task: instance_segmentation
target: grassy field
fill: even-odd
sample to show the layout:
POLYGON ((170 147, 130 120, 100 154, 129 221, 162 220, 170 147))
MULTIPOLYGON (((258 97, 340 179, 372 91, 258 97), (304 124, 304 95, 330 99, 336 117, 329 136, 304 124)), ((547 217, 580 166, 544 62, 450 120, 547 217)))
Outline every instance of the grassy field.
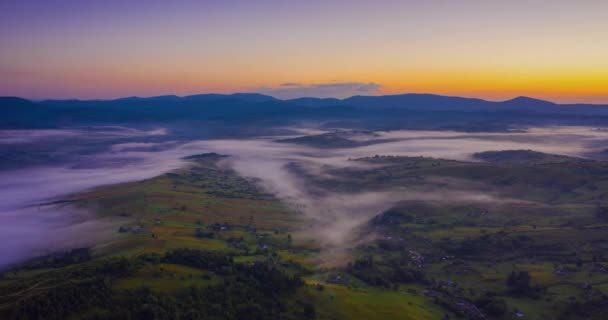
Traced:
POLYGON ((215 165, 222 156, 208 155, 192 158, 192 166, 148 180, 100 188, 78 195, 74 205, 96 211, 100 216, 117 222, 118 228, 109 240, 91 248, 62 253, 34 260, 2 275, 0 282, 0 315, 5 318, 32 319, 23 309, 50 310, 69 319, 112 319, 111 305, 116 304, 116 310, 140 310, 130 318, 153 314, 149 319, 239 318, 239 314, 257 315, 250 318, 323 319, 478 319, 603 319, 608 291, 608 242, 605 237, 608 226, 608 163, 517 152, 487 155, 487 162, 471 163, 423 158, 377 157, 353 160, 374 166, 330 170, 330 175, 305 177, 310 184, 331 192, 399 190, 425 194, 440 190, 443 197, 403 200, 360 227, 359 233, 374 235, 371 240, 344 253, 350 263, 329 269, 317 265, 320 249, 294 236, 310 221, 242 177, 215 165), (214 310, 211 301, 228 298, 224 310, 214 310), (180 300, 199 307, 206 316, 187 309, 180 300), (66 308, 52 307, 43 301, 58 301, 66 308), (469 196, 449 197, 455 191, 469 196))
MULTIPOLYGON (((462 317, 472 319, 484 318, 468 310, 469 303, 476 306, 485 318, 508 319, 602 319, 601 304, 605 303, 608 259, 605 235, 608 228, 604 214, 606 206, 608 163, 537 154, 527 155, 523 152, 506 152, 501 160, 490 163, 470 163, 423 158, 375 157, 356 160, 376 165, 369 169, 340 169, 332 172, 333 179, 313 179, 317 185, 339 192, 350 190, 390 190, 397 188, 422 193, 432 190, 466 192, 470 197, 454 197, 445 192, 434 200, 406 200, 371 221, 369 228, 378 234, 378 241, 357 248, 355 255, 361 263, 350 272, 369 278, 368 282, 384 285, 394 283, 395 275, 407 266, 422 273, 425 278, 424 284, 438 303, 462 317), (476 201, 479 195, 492 195, 488 200, 476 201)), ((491 153, 491 159, 499 157, 498 153, 491 153)))

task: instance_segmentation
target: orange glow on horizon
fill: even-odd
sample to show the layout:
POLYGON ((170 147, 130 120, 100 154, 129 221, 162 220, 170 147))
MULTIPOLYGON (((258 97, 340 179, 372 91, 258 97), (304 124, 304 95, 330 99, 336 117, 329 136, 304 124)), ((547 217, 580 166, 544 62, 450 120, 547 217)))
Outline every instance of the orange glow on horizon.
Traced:
POLYGON ((14 95, 31 98, 113 98, 125 96, 182 95, 210 92, 229 93, 280 87, 281 83, 323 84, 340 83, 377 83, 382 89, 365 94, 388 94, 420 92, 501 100, 523 95, 559 102, 579 102, 608 103, 608 25, 606 21, 608 2, 604 1, 415 1, 379 0, 375 1, 315 0, 296 2, 269 0, 263 4, 246 1, 222 2, 186 1, 180 6, 167 1, 154 6, 147 4, 120 11, 103 1, 89 9, 87 2, 74 2, 75 9, 56 11, 57 16, 39 15, 54 5, 41 1, 38 10, 17 9, 0 11, 6 27, 0 29, 4 45, 0 55, 0 95, 14 95))

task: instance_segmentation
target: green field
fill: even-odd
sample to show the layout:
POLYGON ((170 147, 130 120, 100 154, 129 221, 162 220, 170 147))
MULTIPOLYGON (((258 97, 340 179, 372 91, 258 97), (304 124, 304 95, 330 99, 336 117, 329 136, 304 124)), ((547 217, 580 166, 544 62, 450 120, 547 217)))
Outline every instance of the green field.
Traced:
POLYGON ((500 162, 492 161, 498 155, 490 154, 487 162, 471 163, 424 158, 376 157, 353 160, 353 164, 364 163, 373 165, 328 169, 329 175, 305 177, 310 185, 335 193, 393 190, 422 196, 406 198, 360 227, 358 233, 375 237, 343 253, 344 263, 331 269, 317 264, 320 248, 296 235, 309 226, 310 221, 246 179, 216 165, 220 155, 197 156, 190 167, 147 180, 95 189, 76 196, 76 206, 96 211, 98 215, 117 223, 115 232, 96 246, 38 258, 3 274, 0 283, 0 317, 11 319, 315 319, 566 319, 603 319, 608 289, 608 163, 561 157, 504 153, 500 162), (432 192, 440 191, 440 197, 427 197, 432 192))

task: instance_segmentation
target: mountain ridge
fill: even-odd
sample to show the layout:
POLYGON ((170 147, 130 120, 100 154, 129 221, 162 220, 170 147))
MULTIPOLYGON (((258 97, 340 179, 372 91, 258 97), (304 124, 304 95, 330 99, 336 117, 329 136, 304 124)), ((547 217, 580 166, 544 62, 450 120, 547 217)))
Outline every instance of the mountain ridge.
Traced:
MULTIPOLYGON (((393 102, 401 100, 406 100, 422 102, 433 102, 442 101, 461 104, 466 103, 509 104, 549 105, 558 106, 608 106, 608 104, 570 103, 557 103, 550 101, 532 97, 524 96, 519 96, 509 99, 496 101, 473 97, 468 97, 445 95, 426 93, 407 93, 384 95, 356 95, 345 98, 333 98, 303 97, 288 99, 281 99, 268 95, 252 92, 238 92, 229 94, 207 93, 179 96, 177 95, 163 95, 146 97, 134 96, 123 97, 114 99, 48 99, 40 100, 41 103, 74 102, 112 102, 142 100, 152 101, 155 100, 163 100, 167 101, 172 100, 190 100, 207 101, 220 100, 230 98, 251 102, 283 101, 296 104, 316 106, 324 104, 329 105, 353 103, 360 104, 364 101, 372 101, 372 100, 393 102)), ((34 102, 34 100, 13 96, 5 96, 0 99, 13 98, 34 102)))
POLYGON ((567 124, 571 125, 590 124, 608 126, 608 105, 572 104, 556 104, 552 102, 528 97, 518 97, 503 101, 491 101, 473 98, 412 93, 380 96, 355 96, 343 99, 312 97, 282 100, 274 97, 257 93, 236 93, 232 94, 204 94, 183 96, 169 95, 149 97, 127 97, 111 100, 45 100, 36 102, 16 97, 0 97, 0 128, 64 126, 70 125, 120 123, 158 123, 182 121, 231 121, 241 123, 275 121, 289 122, 309 120, 367 127, 371 125, 375 127, 388 128, 420 127, 422 123, 431 128, 478 128, 502 128, 515 125, 524 125, 531 122, 545 124, 549 122, 555 125, 567 124))

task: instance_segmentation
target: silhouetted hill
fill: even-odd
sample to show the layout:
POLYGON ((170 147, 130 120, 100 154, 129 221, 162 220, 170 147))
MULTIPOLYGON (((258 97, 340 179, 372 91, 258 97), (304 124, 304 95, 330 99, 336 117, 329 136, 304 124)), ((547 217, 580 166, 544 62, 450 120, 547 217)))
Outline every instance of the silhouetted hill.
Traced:
POLYGON ((464 109, 470 111, 475 110, 486 109, 491 110, 493 103, 481 99, 471 98, 453 97, 429 94, 402 94, 400 95, 370 96, 355 96, 343 100, 343 104, 351 105, 356 107, 382 109, 390 108, 436 110, 460 110, 464 109))
POLYGON ((230 95, 216 94, 206 94, 192 95, 183 97, 184 100, 199 101, 214 101, 232 99, 249 102, 262 102, 275 101, 279 100, 271 96, 255 93, 235 93, 230 95))
POLYGON ((50 127, 72 125, 136 123, 161 123, 203 121, 220 121, 236 123, 290 123, 309 120, 324 122, 326 126, 346 127, 366 129, 391 129, 408 128, 445 129, 471 131, 495 131, 521 125, 585 125, 608 126, 608 106, 584 105, 562 105, 527 97, 521 97, 501 102, 495 102, 472 98, 453 97, 427 94, 410 94, 379 96, 356 96, 345 99, 302 98, 287 100, 280 100, 270 96, 254 93, 225 94, 203 94, 182 97, 170 95, 143 98, 129 97, 112 100, 50 100, 35 102, 13 97, 0 98, 0 127, 50 127))
POLYGON ((0 97, 0 128, 11 128, 30 127, 51 126, 51 123, 45 123, 44 118, 47 112, 37 104, 25 99, 14 97, 0 97))
POLYGON ((16 97, 0 97, 0 108, 4 109, 7 108, 12 108, 27 107, 33 105, 31 104, 33 103, 28 100, 16 97))
POLYGON ((522 97, 517 97, 513 99, 505 101, 498 103, 503 107, 507 107, 524 109, 529 110, 537 110, 539 111, 551 108, 555 108, 556 104, 551 102, 533 98, 520 96, 522 97))
POLYGON ((322 98, 306 97, 302 97, 304 98, 299 98, 287 100, 285 101, 297 105, 313 107, 321 107, 334 106, 344 104, 343 100, 338 99, 334 98, 322 98))
POLYGON ((183 98, 181 98, 175 95, 161 95, 163 96, 159 96, 140 98, 135 97, 137 98, 130 100, 133 101, 141 100, 150 101, 161 101, 165 102, 172 101, 177 101, 183 98))
POLYGON ((520 106, 552 106, 556 105, 555 103, 539 99, 522 96, 508 100, 504 101, 503 100, 502 104, 510 104, 520 106))

